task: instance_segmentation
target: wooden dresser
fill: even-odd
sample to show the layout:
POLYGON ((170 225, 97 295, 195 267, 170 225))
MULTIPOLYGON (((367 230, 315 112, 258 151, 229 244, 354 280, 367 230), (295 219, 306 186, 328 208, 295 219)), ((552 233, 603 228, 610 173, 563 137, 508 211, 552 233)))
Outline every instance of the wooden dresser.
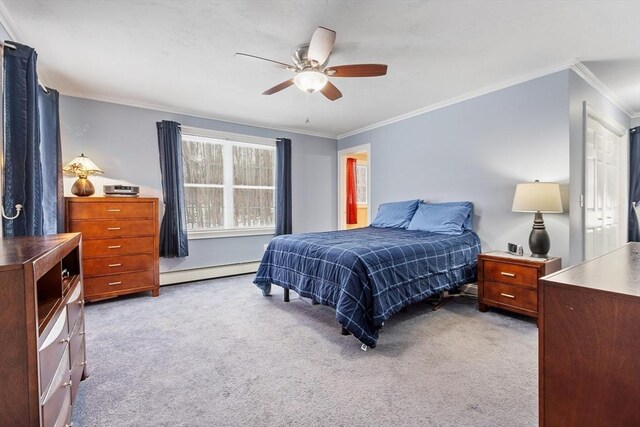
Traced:
POLYGON ((540 426, 640 426, 640 243, 630 243, 614 251, 541 279, 540 290, 539 372, 540 426))
POLYGON ((533 317, 538 319, 538 299, 537 295, 538 281, 542 276, 558 271, 561 267, 561 258, 554 257, 550 258, 537 258, 518 256, 503 252, 496 251, 478 255, 478 286, 479 310, 484 312, 491 306, 533 317))
POLYGON ((6 238, 0 242, 0 426, 63 426, 70 425, 71 408, 74 403, 80 380, 87 376, 85 340, 82 268, 81 263, 81 234, 60 234, 54 236, 6 238))
POLYGON ((85 286, 85 299, 94 300, 150 290, 154 297, 159 295, 159 274, 158 199, 154 198, 76 197, 67 197, 66 202, 66 217, 67 231, 82 233, 84 243, 82 263, 84 268, 85 286))

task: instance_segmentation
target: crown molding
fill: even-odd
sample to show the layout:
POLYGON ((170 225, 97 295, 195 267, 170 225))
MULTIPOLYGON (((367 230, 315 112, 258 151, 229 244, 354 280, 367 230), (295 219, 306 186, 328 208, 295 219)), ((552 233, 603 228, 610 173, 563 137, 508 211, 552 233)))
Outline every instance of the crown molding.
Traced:
POLYGON ((4 2, 0 0, 0 22, 7 32, 11 39, 19 43, 22 39, 18 31, 14 25, 12 20, 9 15, 4 2))
POLYGON ((627 106, 618 99, 609 88, 605 85, 589 70, 582 63, 573 61, 571 62, 563 63, 527 74, 492 85, 425 107, 407 113, 338 135, 338 140, 400 121, 462 102, 497 91, 520 84, 558 72, 570 69, 575 72, 615 106, 621 110, 631 118, 640 118, 640 113, 635 113, 627 106))
POLYGON ((77 98, 120 105, 151 110, 164 113, 176 114, 199 118, 232 124, 248 126, 263 129, 279 132, 287 132, 302 135, 318 137, 337 140, 336 135, 316 132, 307 132, 299 129, 280 127, 273 127, 262 124, 238 121, 231 119, 224 119, 192 110, 177 110, 167 106, 151 103, 138 102, 122 98, 101 96, 93 94, 79 93, 71 91, 60 91, 60 95, 77 98))
POLYGON ((640 117, 640 112, 635 112, 617 97, 614 92, 599 79, 581 62, 573 63, 570 68, 610 102, 619 109, 631 118, 640 117))
POLYGON ((557 65, 520 76, 492 85, 457 96, 413 111, 354 130, 337 136, 338 140, 348 137, 370 130, 394 123, 423 114, 440 109, 484 95, 542 77, 564 70, 569 69, 573 63, 571 62, 557 65))

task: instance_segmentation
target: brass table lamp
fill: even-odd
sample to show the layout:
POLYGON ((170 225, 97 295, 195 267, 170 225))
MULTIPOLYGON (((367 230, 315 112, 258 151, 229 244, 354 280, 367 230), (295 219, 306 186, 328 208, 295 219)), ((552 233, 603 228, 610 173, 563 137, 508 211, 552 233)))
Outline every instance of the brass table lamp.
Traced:
POLYGON ((95 192, 95 188, 88 178, 89 175, 96 175, 104 173, 93 161, 81 154, 81 156, 75 158, 63 168, 63 172, 75 174, 78 178, 73 185, 71 189, 72 194, 80 197, 93 195, 95 192))

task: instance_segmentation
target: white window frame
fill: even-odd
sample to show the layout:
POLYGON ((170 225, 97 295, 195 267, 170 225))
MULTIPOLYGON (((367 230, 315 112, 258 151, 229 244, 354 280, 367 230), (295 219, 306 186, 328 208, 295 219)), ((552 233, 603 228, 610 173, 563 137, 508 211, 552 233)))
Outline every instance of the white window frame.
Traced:
POLYGON ((198 128, 181 126, 182 135, 210 140, 216 140, 223 144, 224 173, 222 185, 216 184, 184 184, 185 187, 194 187, 198 186, 224 188, 224 219, 225 229, 188 230, 188 240, 264 235, 275 235, 275 225, 270 227, 236 228, 232 227, 234 219, 233 188, 268 189, 274 189, 275 196, 275 181, 273 186, 239 186, 233 185, 233 167, 227 167, 228 164, 233 164, 233 146, 254 146, 259 145, 275 147, 276 140, 272 139, 198 128))

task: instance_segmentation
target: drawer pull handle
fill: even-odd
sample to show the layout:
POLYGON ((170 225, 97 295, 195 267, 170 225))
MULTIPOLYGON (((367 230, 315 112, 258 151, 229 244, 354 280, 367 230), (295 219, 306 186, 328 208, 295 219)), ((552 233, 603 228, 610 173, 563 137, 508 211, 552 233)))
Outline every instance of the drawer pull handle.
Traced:
POLYGON ((513 273, 503 272, 500 273, 504 276, 510 277, 514 277, 513 278, 517 276, 513 273))
POLYGON ((79 365, 83 366, 86 366, 87 365, 87 361, 86 360, 79 365))
POLYGON ((72 386, 72 380, 68 381, 70 382, 65 382, 62 386, 62 388, 64 388, 72 386))
POLYGON ((117 263, 113 264, 108 264, 108 267, 120 267, 123 265, 120 263, 117 263))
POLYGON ((66 338, 65 338, 61 340, 60 341, 61 344, 68 343, 70 342, 70 338, 68 337, 66 338))
POLYGON ((123 284, 122 283, 121 281, 116 281, 118 282, 109 282, 108 285, 111 286, 123 284))
POLYGON ((107 247, 109 248, 107 249, 119 249, 123 246, 119 245, 112 245, 107 247))
POLYGON ((508 298, 515 299, 515 296, 510 294, 502 293, 500 295, 508 298))
POLYGON ((121 229, 121 227, 108 227, 107 230, 110 231, 116 231, 121 229))
POLYGON ((107 209, 108 212, 119 212, 122 210, 118 209, 107 209))
POLYGON ((83 304, 83 300, 79 300, 76 302, 78 305, 82 305, 83 304))

